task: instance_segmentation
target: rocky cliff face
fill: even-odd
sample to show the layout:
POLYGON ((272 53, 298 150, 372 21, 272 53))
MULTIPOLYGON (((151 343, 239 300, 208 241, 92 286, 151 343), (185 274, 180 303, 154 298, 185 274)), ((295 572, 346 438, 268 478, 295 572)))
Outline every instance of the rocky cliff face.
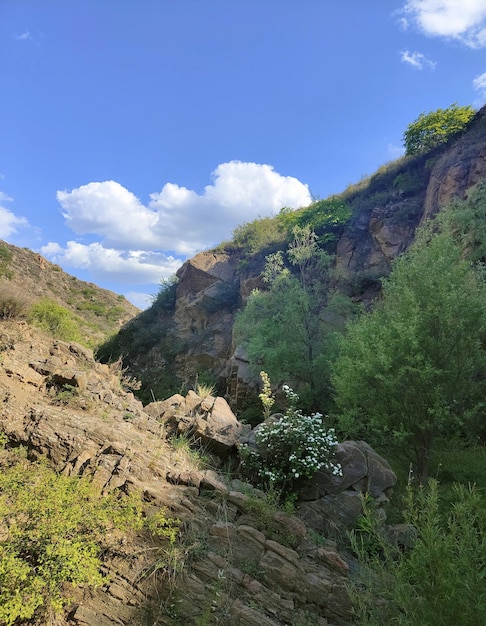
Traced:
MULTIPOLYGON (((380 292, 380 279, 389 273, 391 261, 407 249, 413 240, 417 226, 454 198, 464 198, 471 187, 486 177, 486 108, 482 108, 466 132, 446 145, 427 154, 410 159, 402 159, 381 169, 364 184, 358 185, 341 196, 352 209, 353 215, 337 242, 335 253, 335 265, 338 288, 366 303, 372 301, 380 292)), ((213 251, 202 252, 186 262, 178 273, 177 297, 171 332, 182 348, 175 364, 179 376, 184 382, 193 381, 198 372, 208 371, 221 376, 231 398, 237 386, 246 376, 244 355, 238 352, 232 342, 232 328, 235 311, 253 289, 262 285, 259 277, 265 258, 257 255, 242 262, 242 251, 228 247, 221 252, 213 251)))
POLYGON ((215 363, 225 363, 231 354, 232 332, 235 304, 238 298, 240 283, 237 269, 238 257, 224 252, 203 252, 186 262, 177 274, 179 281, 177 286, 175 310, 173 316, 174 334, 179 342, 185 346, 185 350, 180 356, 177 365, 185 381, 193 381, 198 373, 214 369, 215 363))

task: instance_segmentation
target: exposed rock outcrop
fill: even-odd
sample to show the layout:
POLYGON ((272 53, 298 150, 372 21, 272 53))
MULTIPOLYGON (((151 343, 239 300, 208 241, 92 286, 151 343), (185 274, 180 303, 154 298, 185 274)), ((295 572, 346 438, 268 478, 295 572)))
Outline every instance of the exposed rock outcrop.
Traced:
POLYGON ((447 150, 441 150, 432 167, 424 204, 423 219, 427 219, 454 198, 462 199, 466 197, 469 190, 486 177, 486 107, 483 107, 476 115, 466 132, 450 145, 447 150))
POLYGON ((199 442, 220 457, 225 458, 233 451, 239 440, 239 436, 242 428, 240 424, 224 398, 209 395, 204 398, 199 397, 194 391, 190 390, 185 398, 178 393, 164 401, 155 402, 144 407, 147 413, 163 423, 167 431, 177 435, 184 434, 199 442))
MULTIPOLYGON (((166 441, 172 426, 182 433, 187 426, 194 427, 223 454, 227 454, 233 440, 222 437, 221 424, 231 424, 231 437, 236 438, 241 427, 222 398, 201 398, 193 392, 150 405, 146 408, 120 385, 120 372, 95 362, 91 352, 78 345, 55 341, 43 336, 22 323, 2 323, 3 362, 0 371, 0 431, 6 435, 10 445, 25 445, 31 458, 45 455, 56 469, 69 475, 90 475, 102 493, 141 491, 148 511, 165 506, 173 517, 181 519, 182 534, 177 577, 168 565, 160 571, 160 577, 144 575, 153 570, 153 557, 142 536, 108 537, 103 569, 109 576, 106 586, 97 590, 75 590, 69 611, 56 624, 91 626, 140 623, 142 611, 157 603, 152 617, 159 624, 194 623, 196 618, 207 613, 220 623, 253 626, 283 626, 304 619, 327 626, 343 626, 353 621, 347 587, 349 572, 346 560, 328 534, 317 540, 301 517, 284 514, 267 501, 261 491, 235 480, 228 482, 214 470, 199 470, 166 441)), ((310 484, 301 506, 310 506, 311 496, 318 503, 330 495, 339 497, 341 488, 357 494, 367 487, 377 497, 389 488, 393 474, 366 444, 346 442, 338 454, 347 469, 341 483, 320 477, 310 484)), ((326 515, 325 507, 312 509, 315 518, 326 515)), ((322 533, 324 526, 315 522, 314 530, 322 533)), ((332 524, 340 517, 336 507, 332 524)))
POLYGON ((237 276, 237 266, 238 258, 225 253, 213 252, 202 252, 186 262, 177 273, 178 280, 175 309, 173 317, 173 333, 179 343, 186 347, 183 355, 178 361, 177 366, 182 378, 193 381, 199 372, 214 369, 214 363, 225 363, 231 352, 231 338, 233 317, 235 306, 238 302, 239 282, 237 276))

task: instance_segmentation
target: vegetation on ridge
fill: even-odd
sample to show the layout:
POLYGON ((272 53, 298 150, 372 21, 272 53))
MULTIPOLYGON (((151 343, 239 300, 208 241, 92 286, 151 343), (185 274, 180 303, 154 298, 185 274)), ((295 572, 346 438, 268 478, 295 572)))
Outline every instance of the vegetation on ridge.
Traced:
POLYGON ((465 129, 467 125, 473 117, 475 113, 474 109, 470 106, 460 106, 453 104, 445 109, 438 109, 427 114, 423 113, 413 122, 409 124, 404 134, 404 144, 407 156, 411 156, 426 152, 448 141, 452 136, 465 129))

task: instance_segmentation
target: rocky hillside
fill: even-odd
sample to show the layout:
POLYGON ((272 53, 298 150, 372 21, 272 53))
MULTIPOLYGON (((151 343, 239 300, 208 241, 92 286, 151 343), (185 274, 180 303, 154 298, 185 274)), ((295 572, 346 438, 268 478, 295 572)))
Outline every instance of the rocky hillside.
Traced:
MULTIPOLYGON (((343 474, 334 475, 321 471, 298 484, 293 509, 285 511, 270 497, 243 480, 239 471, 239 445, 256 443, 255 429, 240 422, 230 406, 250 377, 245 356, 234 343, 232 322, 254 287, 266 288, 261 278, 266 256, 287 246, 284 240, 268 237, 255 248, 236 240, 195 256, 180 269, 177 281, 159 293, 152 307, 141 314, 121 297, 74 278, 28 250, 0 243, 0 288, 4 298, 12 295, 23 307, 19 314, 0 318, 0 478, 19 463, 26 489, 42 467, 52 469, 57 477, 89 478, 98 497, 125 501, 138 493, 144 524, 133 528, 109 527, 100 540, 102 583, 72 587, 67 580, 56 581, 63 597, 71 599, 56 613, 37 608, 33 619, 20 617, 30 597, 19 598, 15 587, 17 571, 22 583, 43 571, 34 497, 34 522, 27 525, 31 544, 15 543, 19 527, 29 522, 26 512, 12 512, 13 496, 0 485, 0 507, 4 523, 0 529, 2 556, 23 559, 23 568, 8 573, 0 567, 0 609, 4 609, 10 594, 18 619, 3 619, 5 623, 62 626, 165 626, 217 624, 232 626, 350 626, 354 619, 349 589, 359 567, 342 538, 357 524, 366 495, 380 520, 397 478, 389 464, 364 442, 344 441, 337 446, 336 457, 343 474), (28 308, 44 297, 68 309, 78 322, 86 345, 96 345, 118 328, 120 332, 99 351, 107 362, 129 352, 130 371, 146 383, 143 403, 132 394, 135 383, 116 361, 111 365, 96 360, 91 349, 78 343, 56 339, 28 323, 28 308), (177 540, 171 543, 150 521, 161 515, 175 529, 177 540), (220 378, 220 393, 196 385, 207 371, 220 378), (165 395, 156 388, 160 382, 181 392, 165 395)), ((373 176, 345 191, 338 199, 350 209, 350 218, 336 227, 326 245, 333 257, 333 289, 367 305, 380 293, 380 278, 388 274, 392 260, 410 246, 417 226, 454 198, 464 198, 475 184, 486 177, 486 111, 482 109, 464 134, 430 153, 388 164, 373 176)), ((383 527, 405 546, 410 527, 383 527)), ((68 513, 57 500, 48 515, 68 513)), ((77 544, 75 536, 65 536, 67 553, 77 544)), ((88 553, 73 553, 78 568, 88 553)))
POLYGON ((88 345, 94 346, 119 330, 121 326, 138 314, 139 310, 122 296, 101 288, 94 284, 82 281, 62 270, 60 266, 49 262, 43 257, 26 248, 19 248, 5 242, 0 242, 0 258, 3 270, 0 274, 0 294, 14 297, 22 307, 23 314, 27 314, 30 306, 42 299, 48 299, 69 310, 79 325, 83 341, 88 345))
MULTIPOLYGON (((396 479, 389 465, 364 443, 344 442, 337 451, 344 475, 331 479, 324 474, 303 485, 299 505, 293 515, 284 513, 250 485, 228 477, 235 444, 244 431, 222 398, 199 397, 193 392, 144 406, 124 389, 121 373, 94 360, 92 352, 77 344, 54 341, 21 321, 2 321, 0 331, 2 366, 0 370, 0 432, 9 452, 23 447, 25 463, 44 458, 61 475, 91 477, 99 493, 142 494, 144 510, 148 517, 161 510, 178 520, 178 540, 172 547, 143 532, 109 532, 102 541, 104 585, 97 587, 63 587, 71 599, 65 610, 51 618, 40 612, 39 620, 28 623, 82 626, 134 625, 223 624, 234 626, 282 626, 291 624, 345 626, 353 622, 348 585, 353 560, 339 550, 336 540, 344 529, 354 525, 361 511, 361 493, 368 492, 381 512, 396 479), (174 436, 189 431, 205 441, 206 461, 175 444, 174 436)), ((9 538, 5 527, 0 533, 2 542, 9 538)), ((13 462, 0 456, 4 468, 13 462)))
MULTIPOLYGON (((171 387, 192 386, 200 374, 209 372, 218 382, 220 391, 235 403, 250 378, 244 353, 233 343, 233 318, 254 287, 265 288, 260 277, 267 254, 283 248, 282 240, 268 241, 256 251, 235 241, 222 244, 216 249, 200 253, 185 263, 177 273, 178 283, 169 288, 163 298, 122 330, 115 341, 105 348, 104 357, 126 355, 126 364, 154 395, 171 387)), ((380 292, 381 279, 389 273, 392 260, 407 249, 413 240, 416 227, 455 198, 464 199, 469 189, 486 177, 486 108, 482 108, 464 133, 455 137, 447 144, 419 156, 403 158, 384 166, 372 176, 351 187, 335 198, 344 202, 351 212, 351 218, 335 233, 336 239, 327 249, 334 255, 334 288, 358 301, 370 304, 380 292)))

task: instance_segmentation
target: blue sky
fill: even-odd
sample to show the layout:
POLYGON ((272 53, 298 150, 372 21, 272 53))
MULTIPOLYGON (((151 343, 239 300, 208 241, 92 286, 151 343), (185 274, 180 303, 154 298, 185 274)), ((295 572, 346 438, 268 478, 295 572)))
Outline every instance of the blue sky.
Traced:
POLYGON ((235 225, 278 212, 282 206, 298 207, 340 191, 402 153, 402 132, 420 114, 457 103, 478 108, 486 102, 486 0, 0 0, 0 238, 14 244, 31 248, 75 276, 120 293, 143 309, 161 280, 172 275, 185 259, 230 237, 235 225))

